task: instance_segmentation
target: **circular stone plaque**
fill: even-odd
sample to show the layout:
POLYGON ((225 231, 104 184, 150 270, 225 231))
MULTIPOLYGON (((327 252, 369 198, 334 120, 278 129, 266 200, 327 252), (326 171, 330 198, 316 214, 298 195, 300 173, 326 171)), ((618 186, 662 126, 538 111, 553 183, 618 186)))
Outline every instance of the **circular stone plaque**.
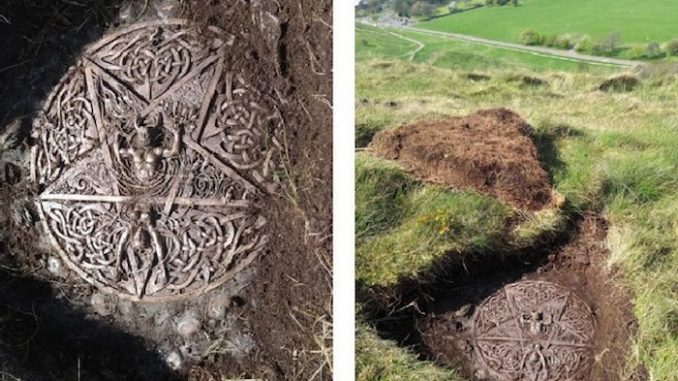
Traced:
POLYGON ((275 136, 281 123, 277 109, 242 78, 243 68, 227 67, 224 61, 234 40, 226 41, 216 28, 203 31, 200 36, 183 22, 175 20, 139 24, 107 36, 87 50, 56 86, 35 122, 31 169, 32 177, 39 192, 36 203, 49 238, 67 265, 87 281, 99 288, 133 300, 152 301, 183 298, 217 287, 250 263, 267 242, 262 230, 266 220, 252 212, 252 197, 274 188, 273 174, 280 145, 275 136))
POLYGON ((473 329, 476 364, 482 373, 489 379, 500 381, 517 380, 544 381, 573 380, 587 380, 594 332, 594 323, 591 311, 587 304, 563 287, 545 281, 521 281, 507 286, 484 301, 478 308, 473 320, 473 329))

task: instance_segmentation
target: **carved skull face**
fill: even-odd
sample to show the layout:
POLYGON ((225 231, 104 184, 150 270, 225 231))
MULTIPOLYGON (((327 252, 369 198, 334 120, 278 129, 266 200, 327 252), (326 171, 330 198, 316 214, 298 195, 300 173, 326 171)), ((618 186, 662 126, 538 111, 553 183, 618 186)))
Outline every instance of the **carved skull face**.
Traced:
POLYGON ((163 129, 163 123, 166 118, 161 111, 152 114, 146 117, 137 116, 134 121, 133 126, 134 135, 127 144, 128 148, 118 148, 118 154, 121 159, 131 159, 133 174, 140 182, 145 183, 151 180, 156 174, 159 159, 163 158, 165 152, 169 156, 177 153, 171 147, 168 149, 157 145, 153 136, 159 134, 163 129))
POLYGON ((152 150, 147 150, 149 151, 145 151, 143 157, 134 157, 134 164, 136 176, 142 181, 147 181, 155 175, 157 163, 158 158, 152 150))

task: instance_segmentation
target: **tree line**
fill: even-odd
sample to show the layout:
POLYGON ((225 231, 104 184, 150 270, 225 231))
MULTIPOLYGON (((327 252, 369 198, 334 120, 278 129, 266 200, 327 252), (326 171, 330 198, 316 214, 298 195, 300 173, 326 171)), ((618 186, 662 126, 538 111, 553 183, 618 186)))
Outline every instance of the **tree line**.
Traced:
POLYGON ((358 8, 369 13, 377 13, 389 9, 401 17, 430 17, 436 14, 436 9, 447 4, 448 13, 454 13, 462 9, 466 9, 475 5, 480 7, 482 3, 487 6, 495 6, 512 5, 517 6, 519 0, 456 0, 452 1, 448 0, 362 0, 358 6, 358 8))

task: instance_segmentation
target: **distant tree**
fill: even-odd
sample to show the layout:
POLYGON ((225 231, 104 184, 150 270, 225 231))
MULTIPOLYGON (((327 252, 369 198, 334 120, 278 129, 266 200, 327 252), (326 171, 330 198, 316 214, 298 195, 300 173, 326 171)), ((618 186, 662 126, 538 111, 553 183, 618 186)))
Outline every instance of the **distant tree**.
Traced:
POLYGON ((458 6, 458 2, 456 1, 451 1, 448 5, 448 9, 449 13, 454 13, 458 11, 459 10, 458 6))
POLYGON ((392 5, 394 12, 403 17, 409 17, 410 15, 410 8, 412 7, 413 1, 411 0, 393 0, 392 5))
POLYGON ((553 34, 544 37, 544 45, 548 46, 549 47, 558 47, 558 42, 559 36, 555 34, 553 34))
POLYGON ((666 44, 664 48, 667 54, 667 55, 674 56, 678 56, 678 39, 674 39, 666 44))
POLYGON ((518 0, 511 0, 511 4, 514 6, 518 6, 519 4, 518 5, 518 0))
POLYGON ((617 49, 621 39, 621 36, 619 32, 614 32, 609 34, 596 44, 593 51, 597 54, 602 54, 609 55, 614 54, 617 49))
POLYGON ((592 39, 588 36, 586 35, 579 38, 574 47, 574 49, 578 52, 589 52, 593 50, 594 45, 592 39))
POLYGON ((658 58, 662 56, 662 52, 660 46, 657 42, 651 42, 647 44, 645 55, 649 58, 651 59, 658 58))
POLYGON ((521 44, 530 46, 531 45, 542 45, 544 42, 544 37, 533 29, 527 29, 522 32, 520 36, 520 40, 521 44))
POLYGON ((630 47, 628 51, 631 58, 638 59, 645 57, 646 53, 646 47, 641 44, 635 44, 630 47))
POLYGON ((409 11, 410 15, 420 17, 431 17, 434 13, 435 9, 433 5, 427 2, 423 1, 416 1, 411 7, 409 11))

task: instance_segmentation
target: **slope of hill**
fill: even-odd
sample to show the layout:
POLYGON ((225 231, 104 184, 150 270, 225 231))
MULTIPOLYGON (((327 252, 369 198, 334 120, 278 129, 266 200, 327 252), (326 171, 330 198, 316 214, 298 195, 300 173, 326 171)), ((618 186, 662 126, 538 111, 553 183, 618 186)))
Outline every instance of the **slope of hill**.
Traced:
POLYGON ((517 42, 521 32, 527 29, 533 29, 543 34, 562 34, 566 33, 585 34, 596 40, 612 32, 620 32, 623 43, 646 43, 654 41, 661 43, 678 37, 678 24, 676 20, 678 9, 675 2, 666 0, 521 0, 520 6, 487 6, 442 17, 418 24, 421 28, 479 36, 504 41, 517 42))

